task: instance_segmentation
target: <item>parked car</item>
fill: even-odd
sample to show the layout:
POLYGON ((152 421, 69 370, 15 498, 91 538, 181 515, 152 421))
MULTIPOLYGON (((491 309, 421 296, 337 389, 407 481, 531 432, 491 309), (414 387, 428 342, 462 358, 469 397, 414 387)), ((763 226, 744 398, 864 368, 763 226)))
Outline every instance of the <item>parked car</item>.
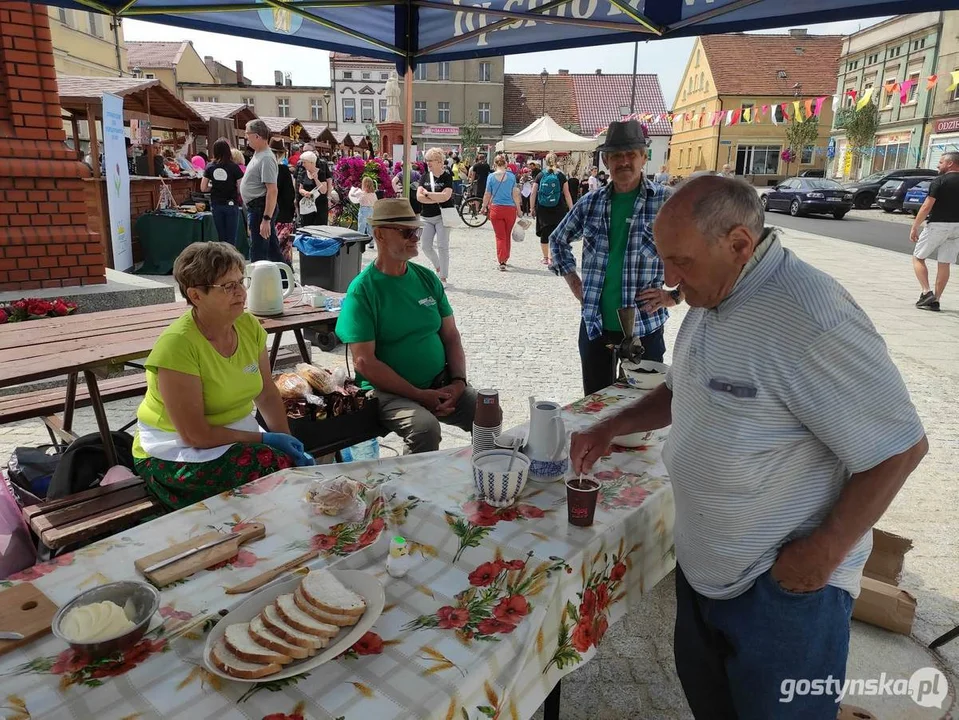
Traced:
POLYGON ((903 202, 907 191, 924 181, 930 180, 933 175, 931 173, 929 177, 920 176, 891 179, 887 181, 880 187, 876 201, 878 205, 884 212, 891 213, 903 209, 903 202))
POLYGON ((845 190, 841 184, 833 180, 820 178, 794 177, 783 181, 761 197, 761 202, 765 210, 780 210, 787 211, 793 216, 799 216, 811 213, 818 214, 832 214, 835 219, 842 219, 853 206, 852 194, 845 190))
POLYGON ((845 185, 846 190, 852 193, 854 206, 858 209, 869 209, 876 201, 879 190, 888 180, 901 179, 908 177, 922 176, 924 178, 935 176, 935 172, 928 169, 901 169, 892 171, 874 173, 857 181, 851 181, 845 185))
POLYGON ((798 173, 798 177, 808 177, 825 178, 825 169, 807 169, 798 173))
POLYGON ((902 205, 902 211, 915 216, 927 197, 931 180, 923 180, 906 191, 902 205))

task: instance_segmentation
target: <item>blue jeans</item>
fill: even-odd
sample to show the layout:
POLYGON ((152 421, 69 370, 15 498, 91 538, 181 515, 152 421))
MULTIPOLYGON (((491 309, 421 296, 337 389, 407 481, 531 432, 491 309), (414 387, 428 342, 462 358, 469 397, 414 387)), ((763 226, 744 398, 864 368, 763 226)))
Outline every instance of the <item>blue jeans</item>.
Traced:
POLYGON ((239 208, 233 203, 213 203, 211 209, 213 218, 219 240, 230 244, 236 247, 236 239, 239 222, 239 208))
POLYGON ((370 206, 360 206, 358 210, 358 232, 362 234, 372 235, 372 229, 369 222, 373 212, 373 208, 370 206))
POLYGON ((768 571, 757 578, 752 588, 734 598, 723 600, 709 599, 699 594, 690 586, 678 564, 676 568, 677 610, 674 637, 675 665, 688 702, 696 720, 835 720, 839 707, 836 692, 845 679, 853 599, 848 592, 829 585, 812 593, 796 593, 783 589, 768 571), (795 682, 831 679, 837 682, 825 685, 823 694, 808 694, 808 684, 795 682))
POLYGON ((275 222, 271 221, 269 238, 262 237, 260 233, 260 224, 263 219, 264 208, 257 203, 255 207, 248 204, 249 209, 248 214, 250 237, 250 261, 255 262, 261 260, 267 260, 275 262, 285 262, 280 250, 275 227, 275 222))

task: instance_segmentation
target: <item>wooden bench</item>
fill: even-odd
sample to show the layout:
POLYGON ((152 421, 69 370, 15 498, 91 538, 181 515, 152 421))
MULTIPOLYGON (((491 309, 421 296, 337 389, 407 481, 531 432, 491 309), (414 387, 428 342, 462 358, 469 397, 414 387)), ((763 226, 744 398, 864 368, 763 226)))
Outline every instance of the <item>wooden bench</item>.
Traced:
POLYGON ((81 542, 86 542, 125 530, 151 515, 165 512, 159 504, 147 491, 144 481, 139 478, 132 478, 104 487, 97 487, 62 498, 48 501, 24 508, 22 512, 24 519, 47 547, 54 550, 81 542))
MULTIPOLYGON (((54 445, 60 445, 62 441, 68 443, 78 439, 72 428, 72 419, 59 417, 66 405, 66 387, 40 389, 0 396, 0 424, 38 418, 44 423, 54 445)), ((107 402, 143 396, 147 386, 145 373, 136 373, 102 380, 98 384, 102 401, 107 402)), ((296 347, 283 347, 276 356, 275 367, 282 367, 302 360, 296 347)), ((75 390, 75 407, 88 407, 92 404, 86 384, 78 383, 75 390)), ((125 431, 132 423, 120 429, 125 431)))

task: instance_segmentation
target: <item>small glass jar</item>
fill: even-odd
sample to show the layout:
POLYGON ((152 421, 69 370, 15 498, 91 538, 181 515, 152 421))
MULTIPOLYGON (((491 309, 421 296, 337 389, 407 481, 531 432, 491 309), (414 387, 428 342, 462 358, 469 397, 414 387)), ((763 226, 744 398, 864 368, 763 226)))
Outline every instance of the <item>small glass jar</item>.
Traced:
POLYGON ((409 556, 409 547, 407 541, 402 536, 395 536, 391 539, 389 553, 387 559, 386 568, 389 575, 393 577, 398 578, 405 576, 410 568, 412 558, 409 556))

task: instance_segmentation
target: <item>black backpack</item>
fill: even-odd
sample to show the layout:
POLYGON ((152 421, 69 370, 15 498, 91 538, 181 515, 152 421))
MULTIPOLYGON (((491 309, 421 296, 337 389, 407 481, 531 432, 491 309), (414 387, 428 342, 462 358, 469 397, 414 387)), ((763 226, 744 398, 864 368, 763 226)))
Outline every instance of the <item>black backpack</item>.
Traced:
MULTIPOLYGON (((61 457, 52 476, 46 498, 50 500, 64 497, 96 486, 104 476, 110 467, 100 433, 93 433, 79 438, 68 446, 61 457)), ((118 464, 135 472, 132 451, 133 437, 123 432, 115 431, 111 433, 116 450, 118 464)))

